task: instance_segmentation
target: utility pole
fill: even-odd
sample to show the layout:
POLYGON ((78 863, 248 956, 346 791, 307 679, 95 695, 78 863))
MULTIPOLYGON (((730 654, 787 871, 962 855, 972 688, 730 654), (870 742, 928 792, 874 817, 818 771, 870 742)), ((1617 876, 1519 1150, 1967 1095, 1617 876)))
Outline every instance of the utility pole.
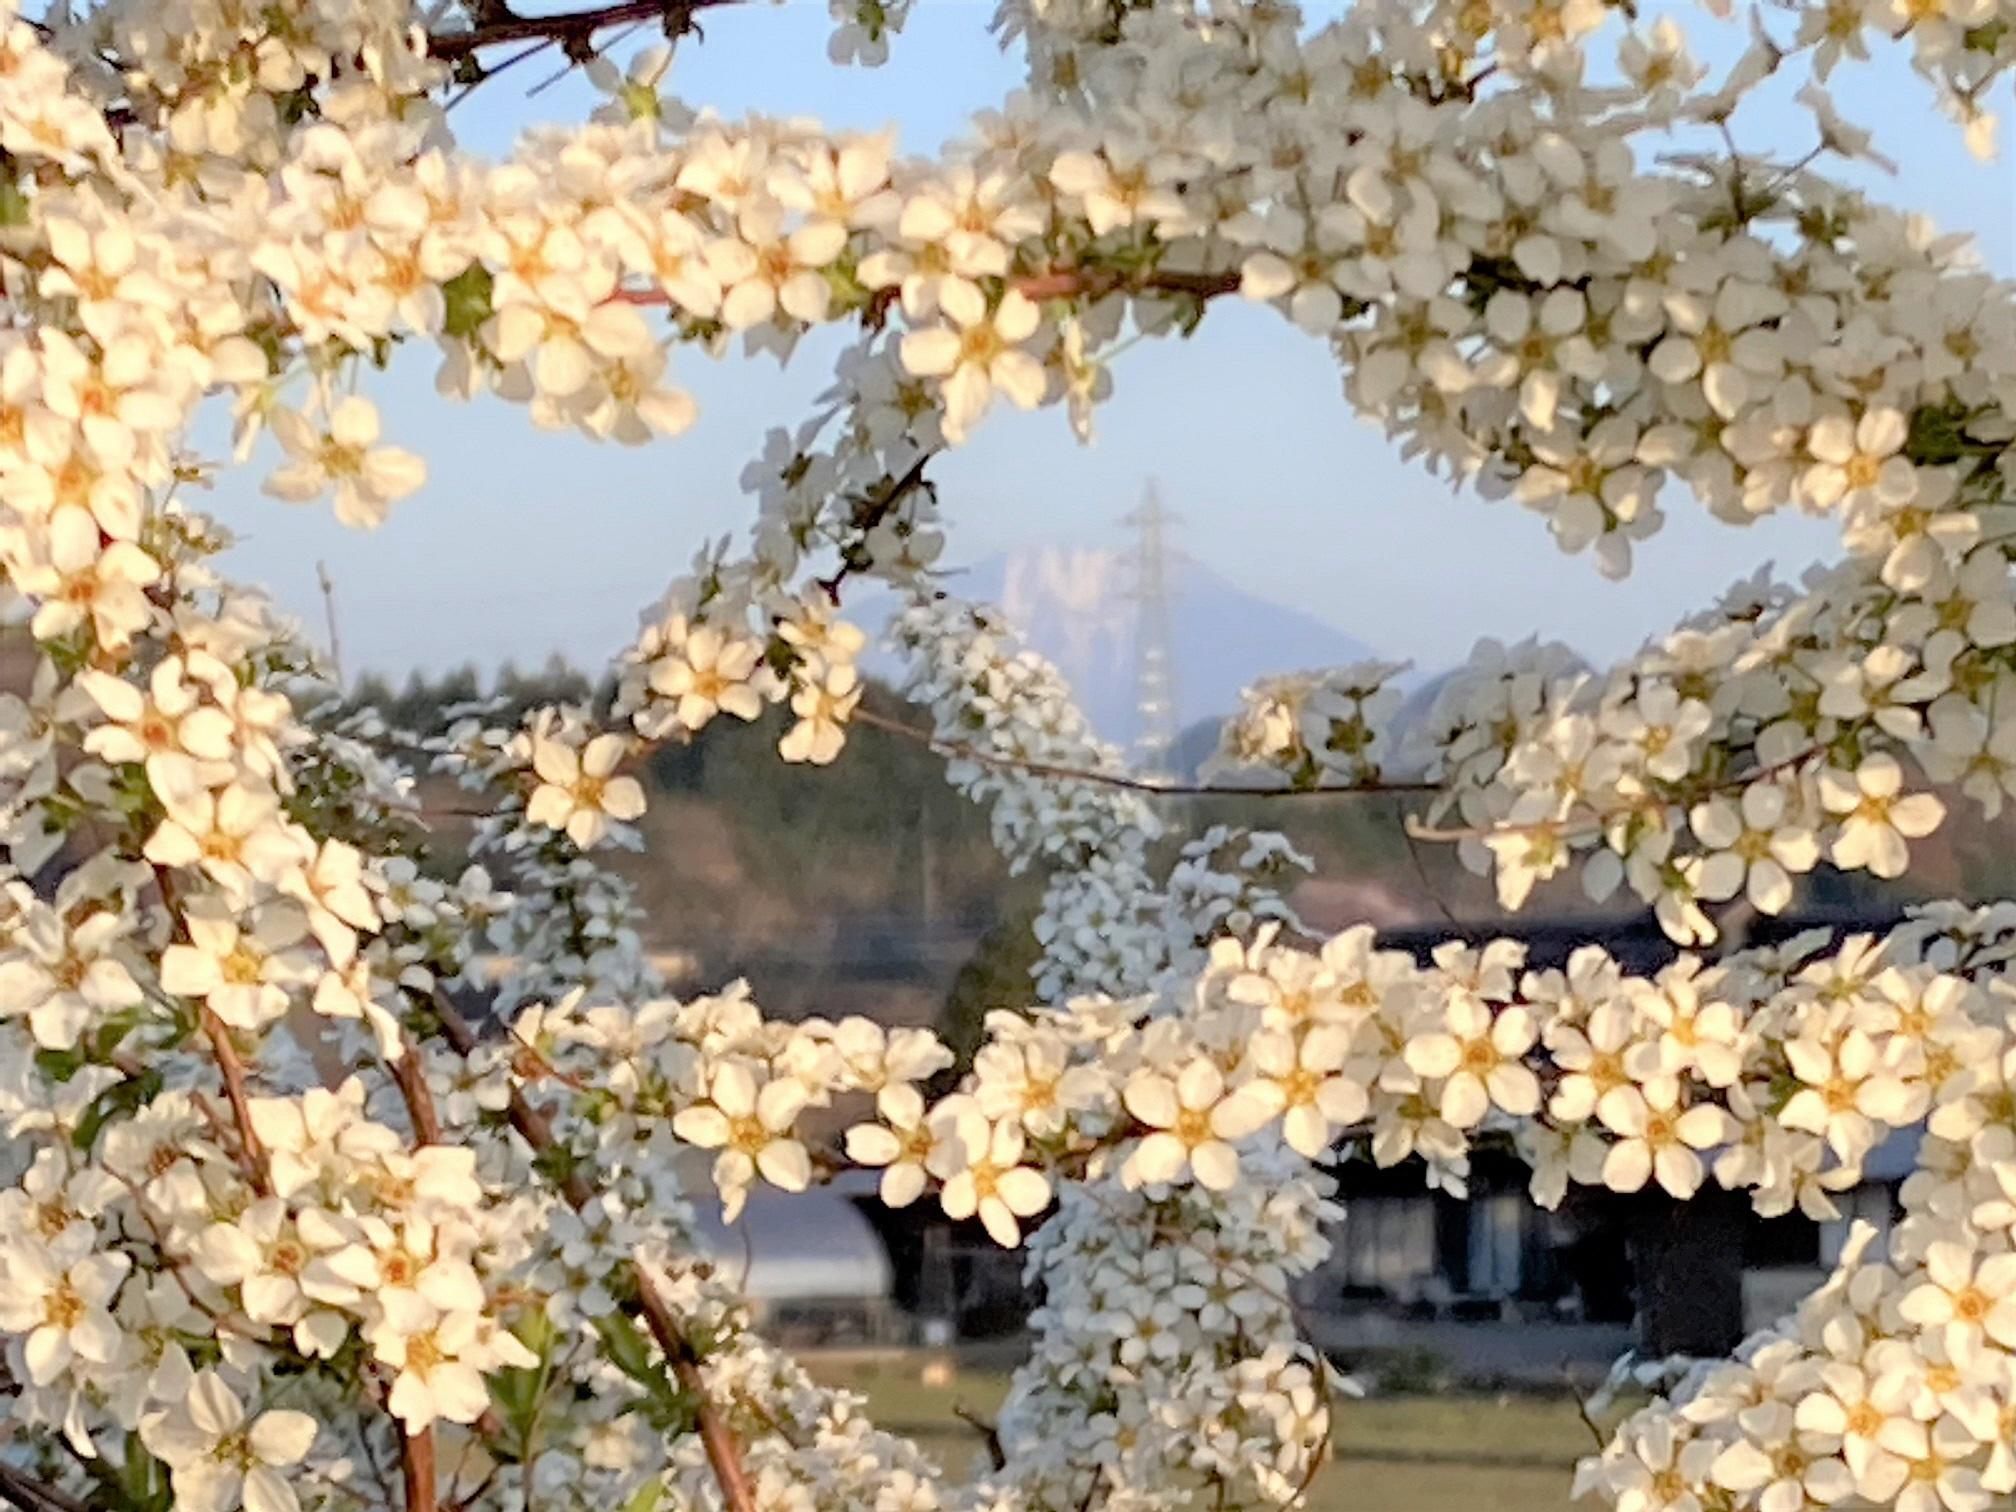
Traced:
POLYGON ((328 648, 332 674, 339 693, 343 691, 344 683, 341 648, 338 628, 334 581, 324 561, 318 561, 316 565, 318 582, 323 599, 327 631, 328 648))
POLYGON ((1139 774, 1148 778, 1173 779, 1174 748, 1180 733, 1177 684, 1170 613, 1172 590, 1167 529, 1177 519, 1163 508, 1155 479, 1147 480, 1140 506, 1121 521, 1135 531, 1134 578, 1130 590, 1137 607, 1134 646, 1137 721, 1134 764, 1139 774))

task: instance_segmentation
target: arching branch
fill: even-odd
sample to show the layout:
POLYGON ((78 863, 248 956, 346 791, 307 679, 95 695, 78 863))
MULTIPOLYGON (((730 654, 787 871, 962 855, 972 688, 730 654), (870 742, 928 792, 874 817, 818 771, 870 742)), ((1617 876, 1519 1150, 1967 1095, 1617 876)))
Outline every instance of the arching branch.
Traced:
POLYGON ((11 1465, 0 1461, 0 1499, 23 1512, 88 1512, 87 1504, 54 1486, 11 1465))
POLYGON ((734 3, 738 0, 616 0, 612 3, 585 9, 538 16, 521 16, 500 5, 486 5, 480 10, 476 24, 463 31, 429 34, 427 41, 429 55, 450 63, 470 57, 486 49, 516 43, 551 42, 571 51, 589 46, 598 32, 614 27, 657 21, 674 37, 694 28, 694 16, 700 11, 734 3))
POLYGON ((1341 786, 1305 788, 1251 788, 1226 784, 1163 782, 1095 768, 1066 765, 992 751, 965 742, 942 738, 927 730, 859 708, 849 721, 918 743, 952 759, 968 760, 991 768, 1062 781, 1073 781, 1130 791, 1157 798, 1204 797, 1271 799, 1393 795, 1439 795, 1447 790, 1440 784, 1425 782, 1380 782, 1341 786))

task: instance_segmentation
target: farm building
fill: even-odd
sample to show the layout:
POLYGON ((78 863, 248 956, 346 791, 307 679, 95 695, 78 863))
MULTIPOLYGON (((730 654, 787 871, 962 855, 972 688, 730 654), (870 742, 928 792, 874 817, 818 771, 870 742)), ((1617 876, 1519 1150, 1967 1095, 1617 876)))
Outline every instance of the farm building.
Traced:
POLYGON ((792 1195, 761 1187, 752 1192, 735 1225, 723 1224, 716 1203, 700 1204, 699 1236, 702 1247, 718 1269, 748 1301, 757 1323, 774 1336, 799 1343, 850 1345, 900 1342, 904 1319, 893 1302, 894 1273, 888 1249, 855 1201, 833 1186, 792 1195))

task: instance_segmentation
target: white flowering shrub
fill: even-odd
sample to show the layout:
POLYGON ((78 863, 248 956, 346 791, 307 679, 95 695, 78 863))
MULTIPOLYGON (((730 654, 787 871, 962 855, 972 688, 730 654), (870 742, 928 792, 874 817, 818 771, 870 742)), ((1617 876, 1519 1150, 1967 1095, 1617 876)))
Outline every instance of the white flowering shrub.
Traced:
MULTIPOLYGON (((1978 151, 2016 51, 2011 0, 1786 0, 1719 78, 1691 61, 1682 24, 1579 0, 1366 0, 1321 26, 1276 3, 1004 0, 995 26, 1027 51, 1031 83, 938 160, 897 159, 887 138, 697 112, 669 94, 668 52, 605 58, 614 29, 655 19, 676 42, 710 0, 638 0, 531 18, 496 0, 100 0, 24 14, 0 4, 0 574, 35 648, 32 685, 0 703, 0 1315, 7 1410, 0 1497, 26 1512, 565 1507, 801 1512, 1117 1512, 1294 1506, 1323 1462, 1333 1393, 1289 1300, 1335 1211, 1321 1166, 1347 1146, 1460 1192, 1476 1139, 1511 1133, 1546 1204, 1570 1186, 1748 1191, 1761 1212, 1824 1215, 1889 1131, 1927 1128, 1887 1255, 1856 1249, 1799 1313, 1634 1415, 1578 1481, 1618 1512, 1878 1506, 1976 1512, 2016 1482, 2016 905, 1928 908, 1883 938, 1808 938, 1632 977, 1595 949, 1542 972, 1513 943, 1444 946, 1427 967, 1357 931, 1309 940, 1281 896, 1305 862, 1279 836, 1214 829, 1165 862, 1152 802, 1005 626, 933 588, 942 521, 927 467, 1003 401, 1091 421, 1119 345, 1188 329, 1228 299, 1268 304, 1337 354, 1351 403, 1432 469, 1533 508, 1563 545, 1621 573, 1673 491, 1736 523, 1791 505, 1840 521, 1842 561, 1797 587, 1755 581, 1615 669, 1488 643, 1444 692, 1412 753, 1393 748, 1387 666, 1271 680, 1227 731, 1223 760, 1301 788, 1425 788, 1426 821, 1517 902, 1572 867, 1597 896, 1628 887, 1684 947, 1711 944, 1718 902, 1777 912, 1818 863, 1895 878, 1957 792, 1992 816, 2016 787, 2016 611, 2007 495, 2016 461, 2016 295, 1948 240, 1825 176, 1872 145, 1825 93, 1841 60, 1902 48, 1978 151), (708 550, 645 617, 608 707, 544 707, 510 729, 473 712, 420 751, 374 718, 336 719, 310 656, 254 594, 222 580, 190 489, 272 437, 268 492, 368 527, 423 483, 424 459, 372 407, 370 370, 432 343, 443 392, 523 403, 535 425, 646 445, 691 423, 674 349, 789 351, 816 324, 856 331, 817 417, 751 462, 749 539, 708 550), (969 1073, 934 1100, 951 1055, 926 1032, 767 1018, 744 990, 676 1002, 640 952, 634 902, 596 854, 634 841, 648 749, 788 703, 783 760, 830 763, 861 719, 860 636, 839 611, 861 579, 902 588, 909 695, 1011 862, 1047 872, 1031 1010, 993 1016, 969 1073), (680 1169, 697 1150, 731 1215, 756 1184, 798 1192, 849 1165, 1027 1251, 1047 1297, 998 1427, 998 1464, 964 1484, 766 1345, 697 1252, 680 1169), (502 163, 457 149, 447 102, 542 41, 586 67, 607 98, 588 124, 531 130, 502 163), (1753 90, 1790 80, 1815 126, 1811 152, 1670 154, 1668 133, 1727 131, 1753 90), (470 867, 444 874, 415 810, 423 763, 480 806, 470 867), (228 406, 237 455, 205 456, 192 426, 228 406)), ((909 6, 836 0, 835 61, 879 62, 909 6)))

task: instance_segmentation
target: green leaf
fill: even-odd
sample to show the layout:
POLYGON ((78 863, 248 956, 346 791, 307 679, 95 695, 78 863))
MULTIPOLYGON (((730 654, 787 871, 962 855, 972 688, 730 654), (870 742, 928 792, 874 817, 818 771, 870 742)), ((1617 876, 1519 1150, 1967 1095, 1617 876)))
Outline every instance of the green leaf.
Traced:
POLYGON ((276 98, 275 104, 281 119, 285 125, 293 126, 310 117, 320 115, 312 88, 304 86, 276 98))
POLYGON ((573 1152, 562 1145, 556 1143, 538 1152, 534 1159, 534 1169, 555 1186, 564 1186, 573 1173, 577 1162, 573 1152))
POLYGON ((542 1368, 501 1370, 486 1377, 494 1407, 506 1430, 487 1445, 489 1452, 506 1462, 519 1463, 531 1457, 544 1390, 542 1368))
POLYGON ((543 1310, 531 1309, 519 1318, 511 1330, 537 1357, 535 1364, 527 1368, 499 1370, 486 1378, 496 1410, 509 1430, 489 1446, 493 1452, 510 1462, 521 1462, 533 1456, 538 1422, 551 1377, 551 1354, 558 1341, 558 1331, 543 1310))
POLYGON ((544 1359, 558 1339, 558 1330, 542 1308, 529 1308, 513 1325, 511 1331, 531 1352, 544 1359))
POLYGON ((873 298, 872 292, 862 283, 850 262, 843 261, 826 266, 821 273, 828 286, 833 308, 840 312, 848 312, 866 307, 873 298))
POLYGON ((1962 34, 1963 48, 1968 51, 1995 54, 2010 31, 2010 23, 1999 19, 1966 29, 1962 34))
POLYGON ((198 1369, 215 1366, 222 1363, 222 1346, 216 1335, 202 1335, 176 1330, 175 1337, 189 1355, 192 1364, 198 1369))
POLYGON ((594 1321, 596 1329, 603 1340, 605 1356, 644 1390, 646 1399, 636 1407, 659 1432, 671 1437, 691 1431, 696 1421, 695 1405, 690 1396, 672 1382, 663 1365, 634 1323, 624 1314, 614 1313, 594 1321))
POLYGON ((75 1048, 66 1050, 41 1049, 35 1052, 34 1062, 38 1071, 46 1077, 59 1083, 67 1083, 86 1062, 83 1052, 75 1048))
POLYGON ((1970 447, 1964 432, 1970 414, 1964 405, 1950 401, 1940 406, 1923 405, 1913 411, 1904 450, 1906 455, 1921 466, 1942 466, 1958 462, 1969 453, 1970 447))
POLYGON ((473 263, 442 286, 445 303, 444 330, 448 335, 470 340, 493 312, 492 305, 493 276, 481 263, 473 263))
POLYGON ((89 1060, 100 1063, 109 1062, 121 1043, 150 1016, 144 1007, 128 1007, 108 1016, 89 1033, 84 1042, 84 1048, 89 1060))
POLYGON ((90 1151, 103 1125, 116 1118, 129 1117, 152 1101, 162 1090, 163 1078, 157 1070, 148 1068, 141 1075, 121 1081, 100 1094, 84 1112, 72 1134, 72 1142, 80 1151, 90 1151))
POLYGON ((167 1512, 172 1503, 172 1494, 165 1466, 145 1449, 136 1436, 129 1436, 125 1459, 119 1471, 119 1492, 125 1505, 139 1512, 167 1512))
POLYGON ((596 1320, 594 1325, 603 1342, 606 1357, 632 1379, 649 1388, 663 1380, 658 1363, 644 1337, 629 1318, 619 1313, 612 1313, 596 1320))
POLYGON ((682 1436, 692 1432, 698 1424, 694 1398, 661 1378, 645 1406, 645 1415, 659 1433, 669 1438, 682 1436))

